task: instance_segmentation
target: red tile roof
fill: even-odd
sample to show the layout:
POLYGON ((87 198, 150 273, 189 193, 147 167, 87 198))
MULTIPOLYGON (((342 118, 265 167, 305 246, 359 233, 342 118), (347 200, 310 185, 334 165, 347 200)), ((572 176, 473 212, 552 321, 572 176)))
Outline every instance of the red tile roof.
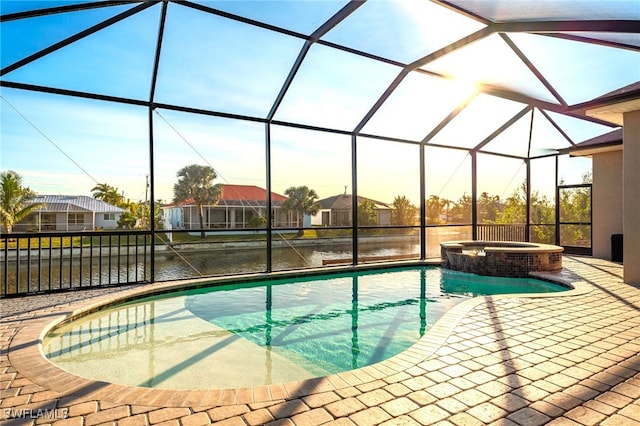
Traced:
MULTIPOLYGON (((244 200, 248 201, 261 200, 266 200, 267 196, 267 193, 265 189, 252 185, 240 185, 224 184, 222 196, 219 200, 244 200)), ((288 198, 284 196, 271 191, 272 201, 283 201, 288 198)))
MULTIPOLYGON (((224 205, 232 201, 265 203, 267 196, 267 191, 264 189, 254 185, 246 185, 222 184, 223 189, 222 194, 219 200, 219 204, 224 205)), ((287 200, 287 197, 273 192, 271 192, 272 202, 281 202, 287 200)), ((193 204, 193 197, 181 203, 171 203, 167 206, 172 206, 179 205, 183 206, 193 204)))

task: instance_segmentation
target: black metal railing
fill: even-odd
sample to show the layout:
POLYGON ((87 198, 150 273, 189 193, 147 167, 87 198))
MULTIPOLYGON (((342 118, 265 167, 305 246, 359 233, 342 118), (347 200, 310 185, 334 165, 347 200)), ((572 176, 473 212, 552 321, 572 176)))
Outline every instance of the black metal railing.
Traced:
MULTIPOLYGON (((222 261, 218 266, 213 259, 220 259, 218 255, 204 260, 192 259, 212 249, 211 245, 219 243, 222 248, 230 242, 241 242, 236 262, 242 263, 243 272, 270 272, 267 255, 261 264, 259 260, 250 267, 243 262, 250 258, 255 261, 255 253, 245 253, 253 242, 256 248, 265 251, 268 241, 278 242, 278 248, 292 247, 298 254, 299 243, 312 241, 309 235, 301 239, 290 237, 296 233, 313 231, 318 240, 332 241, 344 236, 355 246, 363 242, 364 237, 396 238, 400 236, 415 239, 415 247, 405 247, 403 252, 392 254, 420 259, 421 239, 418 227, 359 227, 356 240, 350 227, 286 228, 275 230, 272 236, 260 234, 261 229, 243 230, 242 238, 236 241, 226 230, 204 230, 210 235, 207 240, 189 239, 190 234, 199 234, 200 230, 164 231, 157 233, 153 239, 150 231, 91 231, 1 234, 0 245, 1 280, 0 297, 8 296, 150 282, 154 279, 168 280, 217 275, 239 272, 237 267, 230 268, 222 261), (152 253, 162 253, 161 259, 152 259, 152 253), (177 258, 178 268, 171 262, 177 258), (180 236, 172 242, 172 236, 180 236)), ((495 224, 478 224, 476 230, 478 240, 553 242, 555 225, 495 224), (537 231, 529 237, 529 231, 537 231)), ((472 225, 427 226, 424 244, 425 257, 437 257, 440 253, 439 244, 444 241, 472 238, 472 225)), ((371 257, 358 250, 357 263, 370 261, 371 257)), ((308 262, 297 263, 287 261, 290 268, 309 267, 308 262)), ((279 251, 281 258, 286 253, 279 251)), ((348 260, 354 262, 351 254, 348 260)))
POLYGON ((149 231, 94 231, 85 232, 14 233, 1 235, 2 277, 0 295, 5 296, 56 291, 80 288, 118 285, 149 282, 151 278, 150 261, 152 239, 149 231))
POLYGON ((527 233, 528 235, 527 225, 523 224, 477 224, 477 240, 504 241, 508 241, 523 242, 527 241, 527 233))

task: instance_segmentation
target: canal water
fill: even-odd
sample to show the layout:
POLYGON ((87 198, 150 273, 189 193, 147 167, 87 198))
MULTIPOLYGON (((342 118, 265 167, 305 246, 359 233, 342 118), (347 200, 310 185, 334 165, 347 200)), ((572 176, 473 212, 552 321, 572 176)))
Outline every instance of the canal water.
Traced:
MULTIPOLYGON (((117 256, 60 258, 34 258, 8 262, 6 271, 1 272, 7 281, 0 288, 0 295, 105 285, 112 285, 152 280, 150 254, 148 250, 146 255, 141 253, 117 256)), ((155 260, 155 281, 162 281, 261 272, 265 272, 267 267, 267 251, 266 246, 258 248, 231 248, 223 250, 175 250, 167 249, 156 251, 155 260)), ((272 252, 272 270, 276 271, 319 267, 323 266, 323 260, 344 260, 344 263, 351 263, 352 252, 350 244, 321 244, 323 245, 274 248, 272 252)), ((359 247, 359 258, 415 254, 418 259, 420 251, 419 244, 395 242, 391 243, 364 244, 359 247)))
MULTIPOLYGON (((159 281, 165 281, 227 275, 265 272, 267 268, 267 249, 265 243, 257 247, 253 245, 244 246, 216 247, 194 244, 190 247, 157 246, 155 253, 154 265, 155 273, 151 274, 150 249, 141 247, 136 250, 122 250, 119 255, 87 256, 78 254, 48 258, 44 252, 39 256, 29 256, 3 263, 3 283, 0 287, 0 295, 94 286, 113 285, 138 282, 159 281)), ((352 261, 352 239, 333 240, 275 242, 272 251, 272 271, 279 271, 323 267, 325 262, 338 261, 349 265, 352 261)), ((402 240, 394 238, 370 239, 361 239, 358 248, 359 262, 370 260, 366 258, 385 258, 403 257, 415 255, 416 260, 421 255, 418 237, 402 240)), ((427 238, 427 257, 436 258, 440 255, 439 242, 457 239, 468 239, 467 227, 428 230, 427 238)))
MULTIPOLYGON (((156 255, 156 279, 162 281, 190 277, 260 272, 266 271, 267 253, 266 248, 252 249, 199 252, 175 252, 167 251, 156 255)), ((276 271, 319 267, 323 266, 323 261, 342 260, 346 263, 351 263, 352 253, 350 242, 343 244, 325 244, 313 246, 293 246, 274 248, 272 252, 272 270, 276 271)), ((420 249, 419 244, 407 242, 364 244, 359 247, 359 258, 373 257, 396 256, 412 254, 419 258, 420 249)))

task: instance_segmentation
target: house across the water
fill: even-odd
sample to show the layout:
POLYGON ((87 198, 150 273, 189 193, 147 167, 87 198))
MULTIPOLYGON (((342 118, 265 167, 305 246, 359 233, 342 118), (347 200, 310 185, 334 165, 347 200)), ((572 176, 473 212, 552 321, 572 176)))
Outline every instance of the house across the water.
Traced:
MULTIPOLYGON (((257 186, 251 185, 222 184, 222 193, 216 205, 203 205, 203 223, 204 229, 239 229, 252 228, 250 221, 257 216, 267 217, 267 191, 257 186)), ((171 229, 200 229, 199 214, 196 203, 192 199, 182 203, 166 205, 162 208, 165 220, 165 227, 171 229)), ((288 227, 295 226, 295 217, 292 218, 292 214, 283 212, 280 205, 288 198, 271 191, 273 227, 288 227)))
POLYGON ((121 214, 126 210, 88 196, 76 195, 38 195, 29 202, 42 205, 13 227, 15 232, 25 232, 36 231, 40 232, 57 231, 83 231, 99 229, 115 229, 121 214))
MULTIPOLYGON (((353 199, 351 194, 341 194, 319 200, 321 208, 317 214, 311 217, 311 226, 351 226, 352 220, 352 211, 353 199)), ((364 197, 358 196, 357 201, 359 206, 363 201, 367 201, 371 203, 376 214, 376 225, 391 225, 392 215, 393 208, 389 204, 364 197)))

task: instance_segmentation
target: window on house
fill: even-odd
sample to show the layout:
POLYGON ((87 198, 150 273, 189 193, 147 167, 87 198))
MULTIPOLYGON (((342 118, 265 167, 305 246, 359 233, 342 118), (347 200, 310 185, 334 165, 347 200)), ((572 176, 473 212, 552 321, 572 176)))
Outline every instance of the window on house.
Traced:
POLYGON ((84 225, 84 214, 80 213, 69 213, 68 216, 68 224, 71 225, 84 225))
POLYGON ((115 213, 105 213, 104 216, 104 220, 107 221, 115 221, 115 213))
POLYGON ((41 229, 44 230, 55 230, 56 226, 56 215, 51 213, 42 213, 40 217, 41 223, 41 229))

